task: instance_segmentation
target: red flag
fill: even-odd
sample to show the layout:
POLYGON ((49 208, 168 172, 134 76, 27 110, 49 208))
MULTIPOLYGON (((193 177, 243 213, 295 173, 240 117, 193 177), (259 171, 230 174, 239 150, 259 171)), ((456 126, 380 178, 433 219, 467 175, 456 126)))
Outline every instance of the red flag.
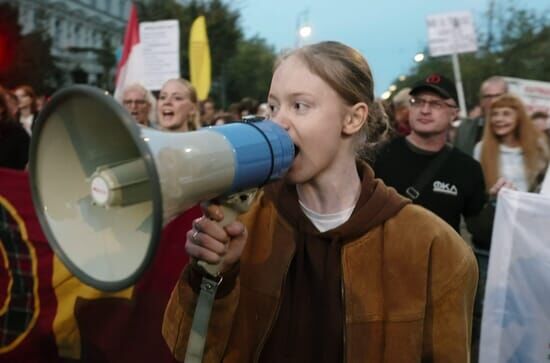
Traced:
POLYGON ((161 328, 164 310, 172 289, 188 259, 184 249, 185 234, 191 227, 191 221, 201 215, 200 208, 195 207, 182 214, 164 228, 154 260, 135 286, 117 293, 105 293, 86 286, 72 276, 54 255, 43 234, 32 204, 28 173, 0 168, 0 308, 0 363, 63 362, 100 362, 104 363, 135 362, 175 363, 161 334, 161 328))
POLYGON ((125 87, 133 83, 139 82, 142 83, 144 74, 143 55, 140 42, 139 25, 136 6, 132 3, 130 10, 130 14, 126 28, 122 53, 121 58, 117 67, 115 94, 115 98, 119 99, 125 87))

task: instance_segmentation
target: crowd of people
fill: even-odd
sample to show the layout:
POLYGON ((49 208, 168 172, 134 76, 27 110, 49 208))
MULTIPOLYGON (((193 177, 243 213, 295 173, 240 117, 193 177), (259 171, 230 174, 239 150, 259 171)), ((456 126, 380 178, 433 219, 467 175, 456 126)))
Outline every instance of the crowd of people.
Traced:
MULTIPOLYGON (((214 205, 203 211, 208 218, 197 219, 186 236, 186 250, 193 260, 221 264, 223 279, 216 299, 205 352, 208 361, 248 361, 259 357, 263 362, 414 361, 460 362, 477 361, 482 307, 496 200, 501 188, 538 193, 550 160, 550 119, 544 111, 529 115, 520 99, 509 92, 505 80, 496 76, 485 80, 480 87, 480 116, 459 120, 456 85, 445 75, 435 73, 423 76, 417 83, 396 93, 390 101, 375 100, 372 75, 367 60, 351 47, 335 42, 323 42, 296 49, 281 57, 275 67, 267 102, 246 98, 222 111, 211 98, 199 102, 193 85, 185 79, 166 80, 157 97, 137 82, 124 89, 119 100, 139 125, 172 132, 185 132, 236 121, 251 115, 269 118, 286 129, 296 146, 295 160, 284 180, 266 186, 251 211, 224 229, 214 222, 223 219, 222 211, 214 205)), ((27 163, 29 143, 40 105, 31 87, 23 85, 12 90, 0 89, 0 167, 24 169, 27 163)), ((192 261, 186 268, 167 307, 162 334, 175 355, 183 358, 202 276, 208 274, 192 261)))

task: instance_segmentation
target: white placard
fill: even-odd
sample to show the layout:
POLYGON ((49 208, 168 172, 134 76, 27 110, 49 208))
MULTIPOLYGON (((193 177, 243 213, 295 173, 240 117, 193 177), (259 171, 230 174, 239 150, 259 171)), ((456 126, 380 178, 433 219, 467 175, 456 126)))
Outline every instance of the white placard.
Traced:
POLYGON ((143 81, 144 85, 150 90, 159 90, 167 79, 180 78, 180 63, 179 59, 180 47, 179 22, 176 20, 162 20, 164 21, 146 22, 140 23, 140 39, 143 49, 145 77, 143 81))
POLYGON ((542 111, 550 114, 550 82, 546 82, 508 77, 504 77, 508 85, 509 92, 515 94, 522 100, 525 105, 529 115, 536 111, 542 111))
POLYGON ((471 13, 467 11, 455 12, 429 15, 426 19, 428 34, 428 38, 430 55, 433 57, 477 51, 477 40, 473 17, 471 13))

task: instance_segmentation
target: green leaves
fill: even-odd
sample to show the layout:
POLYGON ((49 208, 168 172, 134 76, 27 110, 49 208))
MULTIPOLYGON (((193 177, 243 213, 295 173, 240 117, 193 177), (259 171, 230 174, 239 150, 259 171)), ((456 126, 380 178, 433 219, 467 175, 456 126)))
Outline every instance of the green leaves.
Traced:
MULTIPOLYGON (((480 47, 477 53, 462 54, 459 56, 466 101, 469 110, 479 103, 479 88, 483 80, 495 75, 546 81, 550 81, 550 19, 546 12, 518 8, 517 2, 512 0, 505 2, 493 2, 484 17, 485 23, 478 24, 479 43, 480 47)), ((450 57, 430 58, 429 56, 426 60, 412 67, 405 81, 395 81, 398 90, 412 84, 419 78, 433 72, 439 72, 451 76, 453 72, 450 57)), ((425 53, 429 54, 426 48, 425 53)))
POLYGON ((213 0, 203 1, 197 0, 187 1, 182 4, 171 0, 158 0, 140 3, 139 14, 140 21, 151 21, 167 19, 178 19, 180 23, 180 61, 182 77, 189 79, 189 63, 188 46, 191 24, 198 15, 205 15, 212 62, 212 82, 211 97, 215 100, 217 105, 226 108, 231 103, 236 102, 245 96, 256 98, 260 103, 265 100, 269 85, 273 65, 275 58, 275 51, 261 38, 244 39, 243 32, 239 25, 240 13, 221 0, 213 0))

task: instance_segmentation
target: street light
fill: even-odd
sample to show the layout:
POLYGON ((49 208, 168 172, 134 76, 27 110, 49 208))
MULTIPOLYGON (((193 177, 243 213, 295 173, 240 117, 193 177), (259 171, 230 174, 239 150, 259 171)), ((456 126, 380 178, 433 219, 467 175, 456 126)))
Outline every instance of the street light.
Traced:
POLYGON ((417 53, 414 57, 414 61, 418 63, 422 62, 425 58, 425 57, 424 53, 421 52, 417 53))
POLYGON ((300 37, 305 39, 306 38, 310 36, 312 32, 312 30, 311 26, 307 25, 304 26, 303 26, 299 29, 299 33, 300 37))
POLYGON ((309 24, 308 15, 309 17, 309 9, 304 9, 297 15, 296 22, 296 45, 295 43, 296 48, 300 47, 311 34, 312 32, 312 28, 309 24))

